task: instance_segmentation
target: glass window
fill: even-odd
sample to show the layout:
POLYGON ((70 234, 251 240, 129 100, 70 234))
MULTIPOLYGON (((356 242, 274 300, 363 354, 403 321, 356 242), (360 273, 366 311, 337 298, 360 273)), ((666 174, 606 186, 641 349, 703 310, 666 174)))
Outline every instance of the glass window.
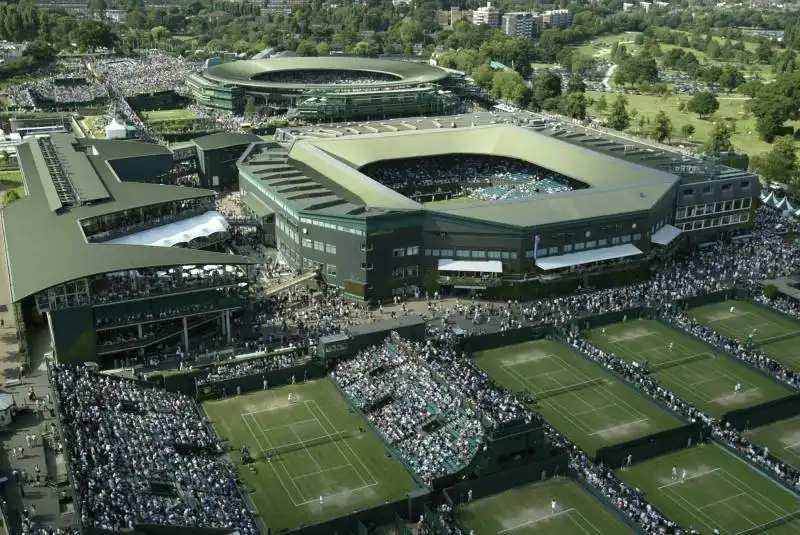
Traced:
POLYGON ((612 237, 611 242, 612 245, 618 245, 620 242, 620 237, 612 237))
POLYGON ((337 274, 337 270, 336 265, 331 264, 327 264, 327 275, 332 276, 336 276, 337 274))
POLYGON ((572 252, 572 246, 571 244, 567 244, 563 246, 564 253, 567 253, 572 252))
POLYGON ((452 258, 453 256, 453 250, 451 249, 441 249, 441 257, 448 258, 452 258))
POLYGON ((428 257, 432 256, 432 250, 430 249, 426 249, 424 250, 424 254, 427 258, 428 257))
POLYGON ((406 251, 406 255, 409 256, 414 256, 419 255, 419 246, 409 246, 406 251))
POLYGON ((685 196, 689 196, 694 194, 694 192, 693 188, 686 188, 682 191, 685 196))
POLYGON ((440 250, 438 249, 432 249, 431 251, 431 255, 429 256, 438 257, 440 256, 440 250))
POLYGON ((501 259, 501 252, 499 251, 488 251, 488 258, 493 259, 501 259))
POLYGON ((585 247, 585 243, 583 242, 579 242, 574 244, 574 250, 576 251, 580 251, 584 249, 585 247))
POLYGON ((406 266, 406 276, 409 277, 417 277, 419 273, 419 267, 416 265, 412 265, 410 266, 406 266))
POLYGON ((509 259, 510 259, 510 252, 508 251, 502 251, 501 254, 501 258, 506 260, 509 259))
POLYGON ((598 247, 603 247, 607 245, 607 239, 605 238, 603 238, 598 240, 598 247))
POLYGON ((405 254, 405 248, 394 248, 392 253, 394 258, 395 257, 403 257, 405 254))
POLYGON ((324 251, 324 243, 319 241, 314 241, 314 249, 318 251, 324 251))
POLYGON ((460 258, 469 258, 470 254, 470 250, 464 250, 458 249, 460 250, 456 250, 456 256, 460 258))
POLYGON ((405 268, 402 266, 398 267, 395 267, 392 271, 392 277, 396 279, 401 278, 403 278, 405 273, 405 268))
POLYGON ((516 251, 511 251, 510 254, 510 258, 513 259, 517 259, 518 257, 518 255, 516 251))
POLYGON ((741 182, 741 187, 746 189, 750 187, 750 181, 748 180, 746 180, 741 182))
POLYGON ((597 241, 595 240, 590 240, 586 242, 586 248, 588 249, 595 248, 597 245, 597 241))
POLYGON ((730 192, 732 189, 732 184, 723 184, 721 189, 722 189, 723 192, 730 192))
POLYGON ((642 236, 641 237, 641 233, 635 233, 633 236, 633 240, 636 241, 640 240, 642 236))
POLYGON ((559 251, 559 247, 557 246, 549 248, 549 254, 552 255, 558 255, 559 251))
MULTIPOLYGON (((530 259, 534 257, 534 250, 526 250, 525 253, 525 258, 526 258, 530 259)), ((545 249, 543 250, 539 250, 539 256, 543 256, 542 252, 547 250, 545 249)))
POLYGON ((710 185, 706 185, 704 186, 703 187, 703 194, 710 194, 712 190, 711 186, 710 185))
POLYGON ((622 243, 629 243, 631 240, 631 235, 629 234, 625 234, 627 235, 623 235, 621 238, 622 243))
POLYGON ((482 250, 472 250, 471 253, 472 258, 478 258, 483 259, 481 258, 486 258, 486 251, 482 250))
POLYGON ((303 238, 302 241, 302 246, 308 248, 312 248, 313 246, 312 240, 311 239, 303 238))
POLYGON ((326 252, 329 254, 335 255, 337 252, 337 246, 334 244, 326 244, 326 252))

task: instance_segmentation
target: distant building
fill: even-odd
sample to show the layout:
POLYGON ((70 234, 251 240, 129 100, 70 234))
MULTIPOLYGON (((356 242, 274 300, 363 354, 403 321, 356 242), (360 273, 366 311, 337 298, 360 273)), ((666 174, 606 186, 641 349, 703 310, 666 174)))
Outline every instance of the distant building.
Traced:
POLYGON ((309 0, 266 0, 264 7, 262 10, 268 13, 289 13, 298 8, 308 4, 309 0))
POLYGON ((501 30, 507 35, 511 37, 532 37, 541 33, 543 22, 543 18, 540 13, 530 12, 511 12, 503 15, 501 21, 501 30))
POLYGON ((574 15, 573 13, 566 9, 561 9, 557 10, 549 10, 544 12, 543 17, 543 22, 546 27, 563 29, 568 27, 572 22, 574 15))
POLYGON ((485 24, 496 29, 500 24, 500 13, 498 9, 491 4, 491 2, 487 2, 486 6, 477 8, 472 14, 472 20, 474 24, 485 24))
POLYGON ((472 16, 472 11, 462 10, 458 6, 453 6, 448 10, 438 10, 438 21, 440 26, 447 28, 452 28, 455 24, 461 20, 470 20, 472 16))

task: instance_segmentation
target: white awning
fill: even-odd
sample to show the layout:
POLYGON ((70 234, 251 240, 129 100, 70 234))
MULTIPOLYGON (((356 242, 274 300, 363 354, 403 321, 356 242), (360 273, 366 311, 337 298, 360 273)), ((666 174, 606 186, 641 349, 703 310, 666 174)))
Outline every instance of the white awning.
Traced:
POLYGON ((498 260, 482 261, 473 261, 446 259, 438 259, 438 271, 457 272, 492 273, 502 273, 502 262, 498 260))
POLYGON ((208 237, 216 233, 228 231, 229 224, 219 212, 209 211, 204 214, 146 230, 111 240, 105 243, 112 244, 137 245, 171 247, 180 243, 189 244, 192 240, 202 237, 208 237))
POLYGON ((681 230, 672 225, 666 224, 654 234, 651 236, 651 242, 662 246, 667 245, 676 239, 681 234, 681 230))
POLYGON ((540 268, 546 271, 575 266, 591 263, 616 259, 642 254, 642 251, 632 244, 624 244, 605 248, 587 250, 563 255, 541 258, 536 260, 536 265, 540 268))

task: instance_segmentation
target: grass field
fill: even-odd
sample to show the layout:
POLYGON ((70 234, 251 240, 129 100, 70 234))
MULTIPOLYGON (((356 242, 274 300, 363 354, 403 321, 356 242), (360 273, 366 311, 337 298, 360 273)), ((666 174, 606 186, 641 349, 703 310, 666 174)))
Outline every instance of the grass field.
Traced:
POLYGON ((711 534, 716 527, 722 535, 748 535, 757 533, 765 535, 795 535, 800 532, 800 518, 788 516, 800 514, 800 500, 768 478, 716 445, 707 444, 694 447, 647 461, 619 471, 618 475, 627 483, 642 490, 648 500, 685 529, 694 528, 705 534, 711 534), (687 473, 685 481, 672 479, 671 471, 673 466, 687 473))
POLYGON ((756 330, 752 339, 757 346, 777 361, 794 369, 800 369, 800 354, 796 351, 800 343, 800 322, 751 303, 742 301, 728 301, 691 309, 688 313, 699 322, 725 335, 744 342, 756 330), (729 311, 732 305, 735 311, 729 311))
POLYGON ((168 110, 160 110, 141 112, 141 115, 143 119, 149 122, 162 122, 195 118, 195 114, 191 110, 185 109, 170 109, 168 110))
POLYGON ((499 381, 503 386, 517 392, 528 390, 533 396, 538 411, 553 425, 587 451, 594 453, 602 446, 619 443, 683 425, 682 421, 645 398, 613 376, 559 342, 544 340, 536 341, 492 350, 476 354, 476 363, 499 381))
POLYGON ((20 198, 25 197, 25 191, 21 171, 17 170, 10 170, 6 171, 0 171, 0 184, 2 184, 4 189, 2 191, 3 193, 10 190, 16 191, 20 198))
POLYGON ((95 138, 104 139, 106 138, 106 134, 103 128, 100 128, 96 125, 99 121, 100 117, 96 116, 87 116, 81 121, 88 136, 95 138))
POLYGON ((475 535, 603 535, 632 533, 621 521, 576 482, 568 479, 556 479, 520 487, 470 503, 457 511, 457 518, 460 524, 468 530, 474 530, 475 535), (554 498, 558 504, 554 513, 551 507, 551 502, 554 498))
POLYGON ((763 426, 745 432, 746 437, 750 440, 763 446, 768 447, 771 453, 777 457, 795 468, 800 469, 800 415, 796 417, 782 420, 763 426))
POLYGON ((235 451, 246 445, 256 461, 244 468, 237 452, 231 454, 262 518, 272 532, 320 522, 402 498, 416 486, 412 477, 398 461, 390 458, 379 439, 368 431, 360 432, 363 422, 349 407, 328 378, 316 381, 205 403, 204 407, 215 428, 235 451), (291 450, 266 459, 265 450, 291 450), (291 404, 287 401, 289 391, 295 396, 291 404), (320 504, 320 495, 324 496, 324 504, 320 504))
POLYGON ((614 353, 627 362, 638 362, 649 361, 651 370, 662 385, 670 389, 679 397, 696 404, 699 408, 718 418, 728 411, 752 406, 791 394, 789 390, 726 356, 715 353, 707 346, 677 331, 652 320, 634 320, 605 327, 605 333, 600 329, 588 333, 589 339, 600 348, 614 353), (741 384, 741 392, 734 392, 735 384, 741 384))

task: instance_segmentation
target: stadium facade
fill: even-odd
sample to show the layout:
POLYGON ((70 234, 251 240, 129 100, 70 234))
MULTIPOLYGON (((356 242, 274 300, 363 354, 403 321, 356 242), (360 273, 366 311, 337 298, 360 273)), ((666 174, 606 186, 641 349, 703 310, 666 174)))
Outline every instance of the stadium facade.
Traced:
POLYGON ((698 242, 716 238, 720 233, 744 229, 751 221, 759 193, 758 178, 744 171, 648 148, 576 127, 531 118, 518 125, 500 123, 496 114, 445 118, 419 119, 278 130, 275 142, 256 143, 239 159, 240 187, 246 203, 271 226, 282 259, 299 270, 318 269, 328 283, 343 288, 350 296, 371 301, 386 300, 398 295, 421 295, 440 284, 464 288, 482 289, 508 282, 602 270, 622 263, 645 264, 675 244, 681 233, 698 242), (447 155, 491 155, 530 163, 583 184, 581 189, 518 199, 422 205, 359 172, 377 162, 397 161, 447 155))
POLYGON ((336 121, 366 118, 379 118, 447 113, 454 112, 458 102, 458 96, 464 89, 464 79, 455 73, 427 64, 384 59, 341 57, 282 58, 240 61, 218 64, 188 78, 187 84, 199 105, 222 111, 242 113, 247 99, 253 99, 256 107, 270 107, 290 110, 293 115, 308 121, 336 121))
POLYGON ((47 324, 56 356, 63 362, 94 360, 109 368, 131 356, 193 351, 210 336, 230 339, 231 314, 247 305, 247 284, 253 278, 252 260, 222 252, 221 242, 228 237, 229 225, 216 209, 214 191, 158 184, 173 168, 173 154, 165 147, 145 143, 77 138, 69 134, 56 134, 23 142, 17 150, 27 196, 4 208, 2 215, 2 241, 11 294, 20 325, 47 324))

